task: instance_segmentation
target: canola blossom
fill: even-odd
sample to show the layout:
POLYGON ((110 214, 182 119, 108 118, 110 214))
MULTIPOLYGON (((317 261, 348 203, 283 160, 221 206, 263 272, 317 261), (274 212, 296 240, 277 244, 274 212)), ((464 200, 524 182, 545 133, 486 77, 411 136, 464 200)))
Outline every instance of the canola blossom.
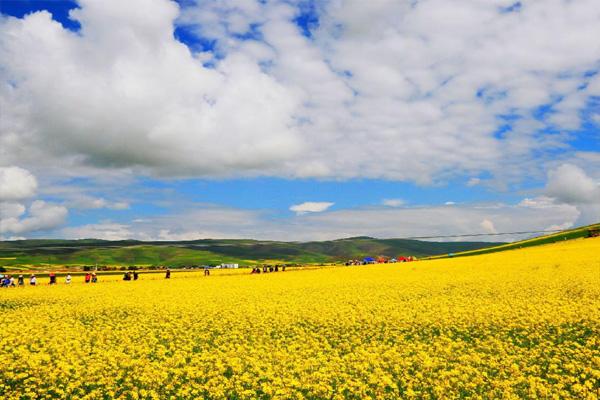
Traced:
POLYGON ((353 399, 376 398, 563 398, 596 399, 600 396, 600 237, 487 255, 396 264, 329 268, 255 275, 239 274, 204 277, 199 274, 174 274, 170 280, 144 276, 137 282, 102 281, 95 285, 75 284, 0 290, 0 399, 76 398, 81 399, 353 399))

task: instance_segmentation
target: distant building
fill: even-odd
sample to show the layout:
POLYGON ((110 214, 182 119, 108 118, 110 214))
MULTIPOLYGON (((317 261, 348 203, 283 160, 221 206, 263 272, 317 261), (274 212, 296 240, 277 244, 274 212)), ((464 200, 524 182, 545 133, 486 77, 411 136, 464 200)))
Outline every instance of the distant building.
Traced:
POLYGON ((222 263, 220 267, 224 269, 235 269, 239 268, 239 264, 235 263, 222 263))

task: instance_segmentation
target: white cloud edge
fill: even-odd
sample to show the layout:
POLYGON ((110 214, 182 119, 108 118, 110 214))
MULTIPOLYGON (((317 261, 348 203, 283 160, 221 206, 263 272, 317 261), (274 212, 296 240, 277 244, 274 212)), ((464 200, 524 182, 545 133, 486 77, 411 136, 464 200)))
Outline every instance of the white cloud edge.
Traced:
POLYGON ((294 212, 299 215, 310 213, 316 213, 323 212, 327 210, 336 203, 331 202, 327 202, 323 201, 320 202, 310 201, 298 204, 293 205, 289 207, 289 210, 294 212))

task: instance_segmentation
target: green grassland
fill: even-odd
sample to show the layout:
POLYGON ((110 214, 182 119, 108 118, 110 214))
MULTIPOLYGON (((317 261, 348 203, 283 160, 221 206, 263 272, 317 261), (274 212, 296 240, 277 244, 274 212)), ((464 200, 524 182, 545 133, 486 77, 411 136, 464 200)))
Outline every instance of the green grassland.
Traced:
POLYGON ((296 242, 263 241, 249 240, 205 240, 170 242, 110 241, 89 239, 83 240, 29 240, 0 242, 0 265, 6 269, 43 269, 53 266, 80 268, 86 265, 127 266, 134 265, 144 267, 161 265, 175 267, 202 265, 214 265, 222 263, 237 263, 241 265, 253 265, 263 263, 280 263, 303 264, 339 262, 354 258, 383 255, 392 257, 413 255, 418 257, 479 249, 498 243, 476 242, 461 242, 445 243, 398 239, 374 239, 367 236, 329 241, 300 243, 296 242))
POLYGON ((427 257, 430 258, 428 259, 478 255, 517 249, 542 245, 563 241, 589 237, 591 231, 596 231, 600 230, 600 223, 580 227, 566 230, 555 233, 538 237, 510 243, 506 243, 494 246, 478 249, 459 252, 451 252, 451 254, 447 254, 427 257))
POLYGON ((130 266, 146 267, 157 266, 181 267, 235 263, 246 266, 267 263, 310 264, 341 262, 350 259, 360 259, 366 256, 377 256, 382 255, 392 257, 412 255, 421 258, 437 258, 475 255, 540 245, 561 241, 587 237, 591 231, 600 229, 600 223, 511 243, 467 242, 435 242, 401 239, 376 239, 368 237, 360 237, 318 242, 289 242, 246 240, 219 240, 215 239, 169 242, 144 242, 132 240, 110 241, 92 239, 78 240, 57 240, 53 239, 8 241, 0 242, 0 267, 10 270, 46 269, 51 266, 79 269, 86 265, 115 267, 130 266))

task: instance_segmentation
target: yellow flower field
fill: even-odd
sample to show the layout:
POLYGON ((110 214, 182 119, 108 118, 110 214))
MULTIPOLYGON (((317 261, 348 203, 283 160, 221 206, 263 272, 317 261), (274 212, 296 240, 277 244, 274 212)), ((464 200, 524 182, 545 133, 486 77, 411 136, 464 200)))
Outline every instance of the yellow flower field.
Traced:
POLYGON ((600 391, 600 237, 482 256, 369 266, 345 267, 260 274, 211 275, 174 273, 170 281, 147 276, 136 282, 102 281, 95 285, 80 284, 0 289, 0 399, 87 398, 92 399, 263 398, 359 399, 368 398, 561 398, 598 399, 600 391))

